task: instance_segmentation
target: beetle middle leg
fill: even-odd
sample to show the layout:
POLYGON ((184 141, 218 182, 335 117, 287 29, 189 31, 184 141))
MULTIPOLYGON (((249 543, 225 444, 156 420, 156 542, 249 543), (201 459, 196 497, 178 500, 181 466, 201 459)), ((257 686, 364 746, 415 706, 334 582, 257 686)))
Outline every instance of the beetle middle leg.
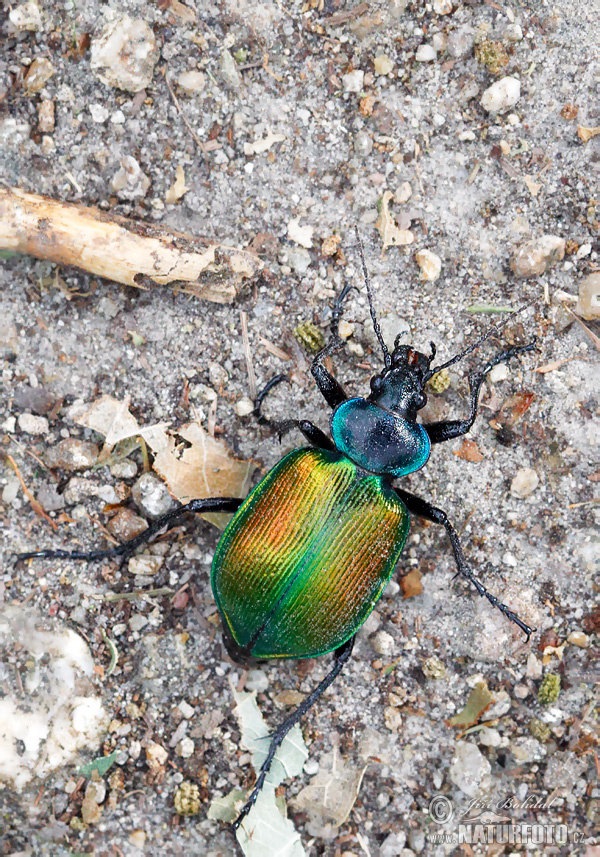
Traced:
POLYGON ((524 346, 519 346, 508 349, 498 354, 487 363, 483 369, 469 376, 470 394, 470 413, 466 419, 458 420, 447 420, 425 424, 423 426, 427 433, 432 444, 438 443, 459 437, 467 433, 473 425, 477 415, 479 394, 483 381, 492 368, 500 363, 506 362, 520 354, 532 351, 536 346, 536 341, 535 340, 524 346))
POLYGON ((254 805, 263 786, 275 756, 276 751, 292 728, 302 717, 318 700, 324 692, 333 682, 349 659, 351 655, 355 639, 354 635, 334 652, 334 666, 315 689, 277 728, 272 736, 268 752, 259 772, 255 785, 248 800, 233 825, 236 831, 254 805))
POLYGON ((63 558, 77 560, 92 561, 101 559, 121 557, 126 558, 132 555, 136 549, 147 542, 164 527, 174 523, 177 519, 190 512, 196 513, 219 512, 235 512, 244 501, 238 498, 207 498, 196 499, 169 512, 150 523, 147 529, 130 540, 114 547, 106 549, 89 551, 43 550, 16 554, 17 561, 38 558, 63 558))
POLYGON ((445 528, 451 543, 455 561, 459 574, 469 581, 476 589, 479 595, 484 597, 510 620, 516 624, 526 635, 528 640, 534 630, 529 626, 495 596, 489 592, 486 588, 473 574, 467 562, 457 533, 444 511, 434 506, 428 502, 395 486, 395 491, 411 513, 417 516, 441 525, 445 528))
POLYGON ((307 420, 288 419, 284 420, 274 420, 264 416, 262 412, 262 405, 269 392, 278 384, 289 379, 284 375, 278 375, 270 380, 257 396, 253 413, 259 424, 267 426, 277 433, 280 442, 284 435, 296 427, 301 432, 311 445, 317 448, 334 451, 335 447, 332 440, 320 429, 311 422, 307 420))

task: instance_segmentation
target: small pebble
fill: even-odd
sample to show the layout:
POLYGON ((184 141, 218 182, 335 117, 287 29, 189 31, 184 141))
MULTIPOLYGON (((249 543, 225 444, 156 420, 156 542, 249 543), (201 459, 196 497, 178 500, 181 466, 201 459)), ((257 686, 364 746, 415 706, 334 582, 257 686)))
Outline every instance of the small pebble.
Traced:
POLYGON ((38 105, 38 127, 40 131, 45 134, 52 133, 55 128, 55 103, 51 100, 42 100, 38 105))
POLYGON ((136 159, 128 155, 121 160, 121 167, 114 175, 110 183, 110 189, 117 194, 118 197, 125 200, 134 200, 144 198, 150 186, 150 180, 146 174, 142 171, 140 166, 136 159))
POLYGON ((427 44, 423 44, 418 47, 415 56, 416 61, 421 62, 430 62, 435 60, 437 56, 435 48, 431 45, 427 44))
POLYGON ((144 616, 140 614, 135 614, 131 616, 128 622, 129 626, 132 631, 139 631, 145 627, 148 623, 148 619, 144 616))
POLYGON ((146 472, 136 482, 132 488, 132 498, 144 515, 153 519, 160 517, 169 511, 177 507, 177 501, 171 496, 166 485, 156 476, 150 472, 146 472))
POLYGON ((314 227, 309 225, 300 225, 298 218, 292 218, 287 225, 287 234, 290 239, 305 248, 310 249, 313 245, 313 240, 314 227))
POLYGON ((527 242, 518 249, 511 261, 511 268, 517 277, 523 278, 542 275, 558 262, 564 258, 565 252, 565 241, 558 236, 547 234, 527 242))
POLYGON ((195 70, 189 70, 181 73, 177 79, 177 85, 188 95, 193 95, 202 91, 205 86, 205 76, 202 72, 195 70))
POLYGON ((354 149, 357 154, 362 157, 366 157, 372 152, 373 146, 373 140, 371 136, 367 131, 362 130, 357 132, 354 138, 354 149))
POLYGON ((364 71, 357 69, 353 70, 353 71, 343 75, 342 80, 343 87, 345 92, 354 93, 360 93, 363 88, 364 78, 364 71))
POLYGON ((489 747, 496 747, 500 746, 502 739, 500 733, 495 729, 490 727, 484 726, 478 734, 480 743, 489 747))
POLYGON ((389 656, 393 653, 395 646, 395 640, 390 634, 382 630, 377 632, 370 637, 370 643, 375 652, 383 656, 389 656))
POLYGON ((343 320, 339 323, 338 331, 339 335, 343 339, 348 339, 353 334, 355 327, 354 323, 343 320))
POLYGON ((159 57, 159 48, 152 28, 140 18, 133 18, 125 15, 107 23, 98 36, 91 40, 90 68, 103 83, 132 93, 139 92, 151 84, 156 63, 159 57))
POLYGON ((193 754, 195 749, 195 745, 193 740, 186 736, 179 743, 176 748, 176 752, 180 757, 185 758, 190 758, 193 754))
POLYGON ((421 270, 421 280, 433 282, 439 278, 442 265, 440 257, 431 251, 424 249, 415 254, 415 259, 421 270))
POLYGON ((44 457, 44 461, 49 468, 60 468, 67 471, 74 471, 87 469, 93 466, 97 460, 100 451, 96 444, 76 438, 68 438, 63 440, 46 450, 44 457))
POLYGON ((11 10, 8 15, 10 23, 15 30, 20 31, 36 31, 42 28, 41 12, 38 3, 34 0, 30 0, 30 2, 26 2, 11 10))
POLYGON ((508 380, 510 373, 507 364, 503 363, 499 363, 488 373, 487 377, 493 384, 503 381, 508 380))
POLYGON ((444 663, 436 656, 432 656, 423 661, 422 668, 423 672, 428 679, 437 680, 444 678, 446 674, 446 668, 444 663))
POLYGON ((215 361, 211 361, 208 366, 209 381, 214 388, 218 390, 225 387, 230 379, 226 369, 219 363, 215 361))
POLYGON ((596 272, 590 274, 581 281, 579 285, 578 300, 575 311, 589 321, 600 317, 600 273, 596 272))
POLYGON ((37 435, 47 434, 49 430, 49 426, 48 419, 43 416, 37 416, 30 413, 23 413, 19 415, 18 422, 20 429, 28 434, 37 435))
POLYGON ((493 113, 504 113, 514 106, 519 101, 520 95, 520 81, 513 77, 504 77, 493 84, 484 91, 481 98, 481 105, 486 112, 493 113))
POLYGON ((514 694, 516 698, 521 699, 525 699, 529 695, 530 691, 527 685, 523 684, 517 684, 514 688, 514 694))
POLYGON ((396 191, 394 195, 394 201, 398 204, 406 203, 412 194, 412 189, 410 183, 406 180, 396 191))
POLYGON ((222 80, 228 88, 235 91, 241 87, 242 83, 242 78, 234 58, 230 52, 226 49, 221 52, 220 68, 219 71, 222 80))
POLYGON ((389 834, 382 843, 378 852, 378 857, 400 857, 403 853, 404 848, 406 841, 406 834, 403 830, 399 832, 389 834))
POLYGON ((402 726, 402 715, 398 708, 390 706, 384 707, 384 721, 387 729, 392 732, 398 732, 402 726))
POLYGON ((133 846, 143 852, 145 846, 147 835, 145 831, 140 829, 131 832, 128 837, 129 841, 133 846))
POLYGON ((245 684, 245 688, 250 691, 265 692, 269 685, 269 681, 268 677, 264 671, 260 669, 253 669, 248 672, 245 684))
POLYGON ((123 542, 128 541, 147 529, 147 523, 145 519, 135 514, 133 510, 126 508, 122 508, 108 523, 107 528, 119 541, 123 542))
POLYGON ((38 57, 30 65, 24 80, 24 89, 28 95, 33 95, 39 92, 45 85, 50 78, 55 74, 55 70, 49 59, 45 57, 38 57))
POLYGON ((243 397, 235 403, 234 408, 235 413, 240 417, 248 416, 253 413, 254 409, 254 404, 251 399, 247 397, 243 397))
POLYGON ((132 459, 124 459, 116 462, 110 466, 110 471, 113 476, 120 479, 131 479, 137 475, 137 464, 132 459))
POLYGON ((453 11, 452 0, 433 0, 433 10, 436 14, 445 15, 449 14, 453 11))
POLYGON ((546 751, 543 745, 535 737, 523 736, 517 738, 510 742, 509 748, 515 759, 519 763, 530 763, 535 761, 539 761, 546 755, 546 751))
POLYGON ((511 700, 507 691, 503 690, 495 692, 495 700, 485 713, 486 719, 491 720, 504 716, 510 710, 511 704, 511 700))
POLYGON ((520 468, 517 472, 512 481, 510 490, 512 495, 522 499, 533 493, 539 485, 539 477, 533 469, 529 468, 520 468))
POLYGON ((459 58, 467 55, 473 50, 474 44, 474 32, 472 28, 464 26, 453 31, 448 35, 447 46, 448 53, 454 58, 459 58))
POLYGON ((584 632, 580 631, 574 631, 570 633, 567 639, 570 644, 582 648, 587 648, 589 645, 589 638, 584 632))
POLYGON ((96 103, 97 104, 89 104, 89 111, 93 122, 98 124, 102 124, 108 120, 109 116, 109 111, 104 105, 96 103))
POLYGON ((130 559, 128 563, 128 570, 131 575, 139 575, 150 578, 157 574, 161 568, 163 563, 163 558, 159 556, 154 556, 150 554, 140 554, 130 559))
POLYGON ((311 256, 308 250, 302 247, 290 247, 286 249, 285 254, 290 267, 300 275, 304 275, 308 270, 312 262, 311 256))
POLYGON ((184 718, 189 719, 195 714, 195 708, 186 701, 182 700, 178 705, 178 707, 182 714, 184 718))
POLYGON ((466 794, 472 797, 488 785, 490 781, 491 767, 489 762, 476 745, 467 741, 459 741, 449 771, 449 779, 466 794))
POLYGON ((382 54, 377 56, 374 60, 374 64, 375 72, 379 75, 386 75, 390 73, 393 69, 394 65, 393 61, 387 56, 382 54))

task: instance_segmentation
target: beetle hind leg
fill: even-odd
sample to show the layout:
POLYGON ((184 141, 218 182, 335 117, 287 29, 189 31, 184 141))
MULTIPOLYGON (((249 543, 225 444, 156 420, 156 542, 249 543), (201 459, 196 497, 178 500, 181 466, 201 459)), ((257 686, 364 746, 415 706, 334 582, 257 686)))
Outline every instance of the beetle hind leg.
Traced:
POLYGON ((233 825, 234 829, 237 830, 254 805, 263 786, 272 764, 277 750, 289 732, 309 709, 315 704, 323 693, 335 680, 351 656, 355 638, 353 636, 335 651, 333 667, 310 695, 299 705, 297 709, 282 722, 271 736, 269 750, 258 774, 255 785, 247 801, 233 825))
POLYGON ((237 498, 206 498, 193 500, 187 504, 171 511, 150 523, 146 530, 128 541, 107 549, 87 551, 49 550, 42 550, 16 554, 16 561, 40 558, 57 559, 65 558, 74 560, 91 561, 103 559, 121 557, 125 560, 131 556, 137 548, 146 543, 166 526, 174 523, 177 519, 190 512, 200 513, 211 512, 236 512, 244 500, 237 498))
POLYGON ((474 586, 480 596, 484 597, 505 616, 519 627, 526 635, 528 642, 532 633, 536 630, 527 625, 518 615, 491 593, 485 587, 474 575, 467 562, 457 533, 444 511, 436 507, 424 500, 399 488, 395 487, 395 491, 411 513, 444 527, 450 540, 457 568, 457 576, 462 576, 474 586))

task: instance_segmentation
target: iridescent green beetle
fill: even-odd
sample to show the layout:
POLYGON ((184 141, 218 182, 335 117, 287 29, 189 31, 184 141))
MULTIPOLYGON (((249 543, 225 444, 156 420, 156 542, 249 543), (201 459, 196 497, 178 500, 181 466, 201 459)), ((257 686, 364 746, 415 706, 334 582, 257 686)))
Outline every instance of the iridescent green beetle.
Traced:
POLYGON ((263 659, 312 657, 334 652, 334 666, 317 687, 276 730, 254 788, 234 827, 239 825, 259 795, 275 754, 284 737, 332 683, 350 657, 356 633, 371 612, 391 576, 407 538, 410 513, 442 525, 450 539, 458 572, 529 636, 534 631, 476 580, 467 564, 457 534, 444 512, 393 484, 395 479, 420 469, 429 459, 431 445, 465 435, 475 421, 481 384, 492 367, 536 347, 534 343, 501 352, 470 378, 470 413, 465 419, 418 424, 417 413, 426 403, 425 384, 432 375, 462 359, 498 329, 492 327, 485 336, 442 365, 434 367, 435 346, 428 356, 396 340, 391 355, 385 346, 373 307, 372 291, 360 247, 374 329, 385 359, 382 371, 371 379, 371 392, 367 398, 350 398, 322 362, 342 345, 337 331, 343 303, 350 289, 346 286, 333 309, 331 341, 315 357, 310 371, 331 409, 331 437, 306 420, 270 421, 261 414, 263 400, 283 376, 272 379, 256 400, 255 417, 282 435, 293 428, 299 429, 312 446, 292 451, 264 477, 245 501, 234 498, 197 499, 151 523, 147 530, 129 542, 112 549, 92 552, 45 551, 23 554, 19 558, 62 557, 87 560, 128 554, 185 512, 235 512, 217 547, 212 566, 212 588, 222 618, 225 646, 233 659, 245 665, 263 659))

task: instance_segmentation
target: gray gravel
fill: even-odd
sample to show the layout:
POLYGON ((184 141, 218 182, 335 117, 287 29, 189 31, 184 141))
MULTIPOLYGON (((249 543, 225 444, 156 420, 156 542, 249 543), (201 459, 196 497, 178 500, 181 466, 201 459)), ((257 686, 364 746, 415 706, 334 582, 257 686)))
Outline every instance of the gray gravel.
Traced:
MULTIPOLYGON (((420 569, 423 592, 405 600, 393 581, 360 634, 355 658, 303 727, 311 751, 308 773, 336 741, 348 764, 369 764, 349 820, 337 829, 304 813, 293 815, 309 855, 442 855, 456 847, 432 839, 443 829, 428 814, 432 796, 444 794, 460 813, 475 793, 495 802, 534 794, 551 806, 506 812, 513 820, 567 825, 574 839, 558 852, 584 855, 599 829, 597 681, 599 613, 597 505, 598 375, 594 342, 552 298, 559 289, 576 296, 580 280, 598 269, 598 137, 582 143, 576 128, 598 126, 597 74, 598 9, 591 3, 414 2, 374 0, 360 7, 334 2, 122 2, 117 5, 43 0, 37 30, 14 29, 6 9, 0 34, 0 183, 139 218, 233 245, 254 246, 270 273, 226 307, 169 292, 132 290, 23 256, 1 260, 2 449, 14 458, 27 486, 59 523, 57 532, 33 513, 7 460, 0 461, 3 566, 0 601, 25 603, 83 633, 105 672, 111 659, 99 629, 116 639, 120 659, 112 676, 94 680, 113 723, 102 746, 81 754, 78 764, 117 749, 100 814, 82 822, 84 788, 69 798, 78 776, 71 766, 17 791, 8 784, 0 791, 0 852, 57 855, 230 855, 237 850, 229 828, 205 817, 211 799, 252 782, 232 708, 229 681, 242 675, 221 648, 208 578, 218 532, 202 521, 190 522, 151 586, 189 586, 190 601, 175 608, 167 596, 106 603, 105 592, 135 589, 140 583, 111 563, 83 565, 60 561, 14 566, 10 553, 38 548, 104 545, 105 504, 137 479, 131 468, 47 471, 37 461, 63 439, 102 440, 70 419, 67 406, 105 394, 130 399, 139 424, 207 418, 217 393, 216 429, 237 456, 254 459, 263 473, 301 439, 288 435, 282 446, 235 406, 249 394, 239 312, 245 311, 258 386, 283 370, 292 376, 270 399, 271 414, 302 415, 327 428, 328 412, 307 374, 309 361, 292 334, 299 322, 313 321, 326 332, 333 296, 348 281, 362 289, 347 300, 347 346, 334 357, 335 371, 351 393, 364 394, 380 359, 373 342, 354 235, 358 223, 386 336, 408 328, 414 346, 436 342, 442 361, 464 347, 497 318, 467 308, 531 304, 506 330, 450 371, 450 387, 430 398, 425 417, 465 413, 468 370, 508 343, 538 338, 540 351, 514 362, 484 392, 480 418, 470 435, 484 460, 463 460, 459 441, 435 449, 427 468, 405 480, 410 489, 445 509, 462 535, 468 559, 488 586, 538 630, 528 647, 516 629, 460 582, 452 583, 454 568, 444 533, 415 520, 399 574, 420 569), (90 66, 106 25, 124 13, 147 22, 144 66, 127 91, 102 82, 90 66), (496 699, 486 729, 463 736, 446 722, 483 680, 496 699), (390 209, 400 229, 412 231, 414 243, 381 251, 377 207, 386 189, 397 196, 390 209), (485 90, 506 76, 520 81, 519 100, 493 115, 479 104, 485 90), (199 785, 199 814, 188 819, 174 814, 174 793, 184 779, 199 785), (515 277, 510 262, 528 240, 537 246, 542 274, 515 277), (440 279, 422 282, 414 252, 427 249, 441 259, 440 279), (542 706, 536 696, 545 673, 562 677, 559 699, 542 706), (54 72, 41 87, 23 79, 36 58, 49 58, 54 72), (531 407, 510 426, 511 395, 533 392, 531 407), (176 205, 164 202, 180 165, 189 189, 176 205), (482 62, 484 42, 504 64, 495 75, 482 62), (322 241, 340 235, 338 255, 324 255, 322 241), (269 352, 265 338, 292 357, 287 362, 269 352), (280 138, 262 152, 255 142, 272 133, 280 138), (157 743, 169 751, 166 762, 148 752, 157 743), (545 743, 534 736, 536 721, 546 725, 545 743), (433 671, 422 664, 434 657, 446 668, 433 671), (206 148, 201 153, 183 117, 206 148)), ((310 692, 328 668, 327 660, 264 666, 252 682, 269 724, 284 717, 283 691, 310 692)), ((289 799, 310 780, 306 775, 285 789, 289 799)), ((12 692, 16 683, 8 669, 1 679, 12 692)))

